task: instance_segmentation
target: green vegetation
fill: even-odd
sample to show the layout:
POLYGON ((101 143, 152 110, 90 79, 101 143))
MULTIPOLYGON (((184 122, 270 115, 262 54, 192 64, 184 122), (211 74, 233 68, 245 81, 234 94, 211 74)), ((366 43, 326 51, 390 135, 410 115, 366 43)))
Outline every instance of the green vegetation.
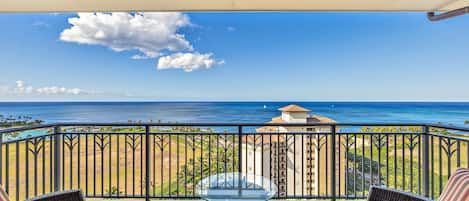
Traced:
MULTIPOLYGON (((197 183, 206 177, 220 173, 229 172, 233 172, 236 170, 238 162, 234 150, 237 150, 237 145, 232 145, 235 140, 234 135, 215 135, 210 137, 204 136, 203 139, 198 136, 190 138, 188 142, 188 147, 193 155, 185 164, 180 167, 179 175, 172 179, 170 184, 166 184, 158 186, 156 185, 152 185, 152 191, 154 194, 173 195, 177 194, 190 195, 194 195, 196 192, 196 187, 197 183)), ((179 139, 180 143, 185 143, 183 139, 179 139)))
MULTIPOLYGON (((422 127, 365 127, 360 131, 367 132, 383 133, 383 135, 357 135, 357 149, 355 150, 353 145, 348 149, 347 156, 348 165, 350 168, 348 172, 348 181, 347 192, 352 195, 356 190, 358 194, 366 193, 371 179, 374 184, 388 185, 389 187, 417 193, 423 192, 423 169, 420 169, 422 164, 422 156, 421 147, 423 138, 411 133, 422 132, 422 127), (374 174, 372 180, 370 173, 370 166, 374 174), (364 170, 362 174, 362 158, 364 162, 364 170), (409 133, 395 135, 392 133, 409 133), (362 189, 362 181, 364 185, 364 189, 362 189), (361 142, 366 143, 363 147, 361 142), (378 179, 378 172, 381 176, 378 179)), ((459 142, 445 138, 435 137, 429 137, 430 154, 430 188, 430 193, 433 193, 433 197, 439 197, 439 187, 444 187, 447 181, 449 173, 455 170, 458 165, 465 167, 469 165, 467 160, 466 162, 468 142, 459 142), (450 165, 452 166, 448 166, 448 160, 450 165)), ((429 132, 440 134, 446 136, 453 136, 464 137, 456 133, 452 133, 445 129, 431 128, 429 132)))
POLYGON ((12 116, 8 116, 0 115, 0 128, 17 127, 22 126, 26 126, 35 125, 43 123, 43 121, 41 120, 34 120, 32 117, 28 116, 21 116, 21 115, 16 117, 12 116))
MULTIPOLYGON (((63 131, 75 133, 122 133, 118 135, 100 134, 95 135, 91 134, 78 136, 74 135, 64 136, 63 151, 64 179, 62 184, 65 189, 72 188, 79 188, 88 193, 104 194, 132 194, 134 185, 136 194, 143 194, 140 190, 145 181, 139 179, 144 175, 144 168, 140 162, 144 160, 142 152, 150 151, 152 164, 151 173, 151 185, 154 190, 164 188, 163 194, 166 195, 184 184, 175 182, 178 177, 186 177, 178 174, 176 169, 182 170, 187 167, 187 180, 197 181, 217 170, 211 172, 204 170, 202 176, 198 175, 200 164, 205 164, 208 156, 208 137, 204 136, 202 141, 200 134, 188 135, 168 135, 168 133, 209 133, 213 130, 203 128, 189 127, 162 127, 152 126, 151 133, 164 133, 164 135, 150 135, 150 149, 144 146, 145 138, 141 135, 132 135, 132 133, 141 133, 145 132, 145 127, 63 127, 63 131), (168 158, 175 159, 179 157, 179 166, 174 162, 168 164, 168 158), (85 174, 88 169, 88 189, 86 189, 85 174), (157 147, 159 142, 165 144, 163 149, 157 147), (70 175, 70 167, 73 167, 73 181, 70 175), (200 157, 203 152, 204 161, 200 161, 200 157), (81 179, 77 180, 77 173, 81 174, 81 179), (195 171, 194 175, 190 175, 189 171, 195 171), (175 152, 177 147, 181 148, 179 152, 175 152), (98 176, 94 179, 92 171, 98 176), (125 177, 129 183, 125 186, 125 177), (81 164, 76 160, 81 158, 81 164), (133 174, 135 174, 135 179, 133 184, 133 174), (186 137, 189 142, 186 146, 186 137), (89 155, 84 154, 86 149, 89 155), (118 152, 120 161, 117 160, 118 152), (160 182, 164 177, 164 183, 160 182), (188 152, 183 152, 187 148, 188 152), (133 165, 132 161, 137 161, 133 165), (117 172, 117 167, 121 168, 117 172), (88 160, 88 166, 85 165, 88 160), (108 183, 111 178, 112 182, 108 183), (102 183, 104 188, 101 188, 102 183)), ((22 184, 26 182, 26 175, 20 174, 18 182, 14 176, 18 173, 28 172, 29 181, 33 181, 37 169, 39 189, 44 182, 47 193, 50 189, 49 171, 52 163, 49 155, 52 142, 46 137, 44 141, 38 141, 37 148, 44 149, 45 157, 41 154, 37 155, 38 166, 35 166, 33 159, 33 152, 29 151, 29 164, 25 165, 27 146, 33 150, 36 140, 32 140, 27 144, 23 140, 15 144, 10 144, 8 153, 6 145, 2 146, 3 152, 8 154, 11 161, 9 168, 9 188, 11 192, 16 192, 16 183, 22 184), (46 175, 42 182, 43 167, 46 175), (19 169, 14 165, 19 160, 19 169), (39 165, 44 161, 44 167, 39 165)), ((20 200, 24 199, 26 194, 24 186, 20 186, 20 200)), ((214 165, 216 150, 212 148, 211 164, 214 165)), ((225 161, 222 157, 225 153, 220 149, 220 161, 225 161)), ((29 196, 33 195, 34 188, 29 188, 29 196)), ((230 150, 226 152, 227 158, 232 155, 230 150)), ((210 142, 215 146, 215 135, 210 142)), ((6 175, 7 168, 3 168, 3 175, 6 175)), ((12 193, 11 197, 14 201, 16 193, 12 193)), ((231 142, 229 135, 226 142, 231 142)), ((219 139, 224 138, 219 135, 219 139)))
POLYGON ((109 191, 109 188, 106 192, 106 194, 111 195, 116 195, 124 193, 121 191, 121 189, 120 191, 118 187, 114 186, 113 185, 109 191))

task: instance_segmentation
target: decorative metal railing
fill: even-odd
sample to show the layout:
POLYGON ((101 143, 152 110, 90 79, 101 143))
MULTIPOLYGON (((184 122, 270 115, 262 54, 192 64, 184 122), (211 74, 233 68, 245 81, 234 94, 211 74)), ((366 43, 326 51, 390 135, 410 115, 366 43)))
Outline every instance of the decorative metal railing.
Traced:
POLYGON ((359 124, 355 123, 319 124, 199 124, 155 123, 61 123, 1 130, 0 165, 0 182, 13 200, 21 200, 50 192, 71 189, 81 189, 87 198, 167 198, 176 199, 197 198, 197 182, 208 176, 223 173, 241 172, 264 176, 278 185, 278 192, 275 198, 357 199, 366 197, 370 185, 382 185, 423 195, 432 198, 437 198, 452 172, 458 167, 469 167, 469 128, 422 124, 359 124), (270 132, 255 132, 255 128, 269 126, 270 132))

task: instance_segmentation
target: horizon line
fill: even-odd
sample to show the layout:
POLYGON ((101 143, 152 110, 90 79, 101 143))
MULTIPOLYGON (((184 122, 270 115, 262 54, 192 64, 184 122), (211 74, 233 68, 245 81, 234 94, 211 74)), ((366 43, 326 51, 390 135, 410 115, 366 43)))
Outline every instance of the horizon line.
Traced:
POLYGON ((469 100, 0 100, 0 103, 39 103, 44 102, 42 103, 52 102, 50 103, 57 102, 258 102, 260 103, 265 102, 427 102, 432 103, 430 102, 439 103, 469 103, 469 100))

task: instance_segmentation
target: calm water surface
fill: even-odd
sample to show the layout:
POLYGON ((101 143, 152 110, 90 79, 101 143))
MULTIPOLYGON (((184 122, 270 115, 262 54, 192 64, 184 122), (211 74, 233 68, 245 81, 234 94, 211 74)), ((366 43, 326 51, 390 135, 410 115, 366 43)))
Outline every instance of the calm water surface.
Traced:
POLYGON ((239 122, 265 122, 280 114, 277 108, 290 104, 298 104, 312 110, 311 114, 315 114, 329 117, 339 122, 394 122, 435 123, 439 122, 463 126, 465 121, 469 119, 469 102, 454 102, 450 103, 438 102, 33 102, 0 102, 0 114, 8 116, 26 115, 43 120, 48 123, 55 122, 126 122, 130 120, 160 120, 164 122, 183 122, 190 123, 197 122, 201 123, 214 122, 222 123, 239 122))

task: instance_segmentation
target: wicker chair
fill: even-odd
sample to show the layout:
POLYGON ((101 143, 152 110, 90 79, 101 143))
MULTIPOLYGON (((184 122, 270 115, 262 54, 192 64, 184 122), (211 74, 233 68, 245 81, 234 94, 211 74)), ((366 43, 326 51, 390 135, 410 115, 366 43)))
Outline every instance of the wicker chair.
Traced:
POLYGON ((405 192, 387 188, 383 187, 373 186, 370 189, 369 195, 367 200, 370 201, 432 201, 431 199, 405 192))
POLYGON ((33 198, 26 201, 84 201, 84 199, 80 190, 69 190, 71 191, 67 191, 55 192, 51 193, 36 197, 33 198))

